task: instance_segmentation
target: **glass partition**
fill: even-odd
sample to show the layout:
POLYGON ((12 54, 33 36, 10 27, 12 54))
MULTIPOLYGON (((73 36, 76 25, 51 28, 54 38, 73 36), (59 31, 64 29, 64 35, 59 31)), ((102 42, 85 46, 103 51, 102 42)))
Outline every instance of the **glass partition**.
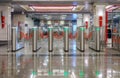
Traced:
POLYGON ((100 51, 100 45, 101 47, 100 40, 100 28, 95 26, 91 26, 89 29, 90 36, 89 39, 89 47, 94 50, 96 51, 100 51))
POLYGON ((112 15, 111 20, 110 22, 109 20, 110 25, 112 29, 112 48, 117 49, 115 50, 120 50, 120 12, 111 12, 113 13, 108 13, 112 15))

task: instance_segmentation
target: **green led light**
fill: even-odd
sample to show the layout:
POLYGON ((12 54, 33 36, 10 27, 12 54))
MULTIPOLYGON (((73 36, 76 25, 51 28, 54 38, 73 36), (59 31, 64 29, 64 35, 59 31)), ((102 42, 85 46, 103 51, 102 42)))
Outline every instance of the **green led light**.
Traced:
POLYGON ((32 30, 37 30, 37 28, 32 28, 32 30))
POLYGON ((64 76, 68 76, 69 74, 69 72, 65 71, 64 72, 64 76))
POLYGON ((37 72, 33 71, 32 72, 33 75, 37 75, 37 72))
POLYGON ((64 31, 68 31, 69 28, 68 27, 64 27, 64 31))
POLYGON ((52 28, 48 28, 48 31, 52 30, 52 28))
POLYGON ((84 28, 80 28, 81 31, 84 31, 86 29, 84 28))
POLYGON ((48 72, 49 75, 53 75, 53 72, 51 71, 48 72))
POLYGON ((96 71, 95 75, 96 73, 96 76, 99 76, 100 72, 98 71, 96 71))
POLYGON ((84 76, 84 72, 82 71, 81 70, 79 74, 81 78, 82 77, 84 76))
POLYGON ((96 28, 96 31, 99 31, 100 29, 101 28, 96 28))

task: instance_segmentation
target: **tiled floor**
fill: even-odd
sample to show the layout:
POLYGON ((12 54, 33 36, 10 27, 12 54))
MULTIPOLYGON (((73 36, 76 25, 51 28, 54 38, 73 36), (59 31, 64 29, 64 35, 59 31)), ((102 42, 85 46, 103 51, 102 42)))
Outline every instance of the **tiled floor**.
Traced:
POLYGON ((79 52, 76 48, 75 41, 73 40, 70 41, 70 48, 69 52, 64 52, 63 49, 63 41, 61 40, 55 40, 54 43, 54 51, 50 53, 48 52, 47 45, 47 40, 44 40, 39 43, 41 47, 41 48, 38 52, 34 53, 32 52, 31 47, 31 43, 27 42, 25 42, 25 48, 19 51, 15 52, 7 52, 7 46, 4 46, 0 47, 0 78, 120 78, 120 52, 112 49, 109 49, 105 48, 104 51, 100 52, 96 52, 88 48, 88 44, 86 44, 86 49, 84 53, 83 52, 79 52))

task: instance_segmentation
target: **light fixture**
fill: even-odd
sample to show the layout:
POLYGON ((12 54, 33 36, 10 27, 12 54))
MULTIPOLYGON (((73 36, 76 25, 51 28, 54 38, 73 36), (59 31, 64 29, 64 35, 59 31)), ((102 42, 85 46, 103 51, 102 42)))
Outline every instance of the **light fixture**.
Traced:
POLYGON ((115 9, 119 8, 120 6, 120 5, 110 5, 106 7, 106 10, 110 12, 115 9))
POLYGON ((72 10, 73 11, 80 11, 84 8, 83 7, 82 5, 76 5, 78 6, 74 6, 72 10))
POLYGON ((71 9, 74 7, 72 6, 31 6, 35 9, 39 9, 37 10, 41 9, 44 10, 64 10, 62 9, 66 10, 71 9))
POLYGON ((33 12, 34 10, 34 8, 32 7, 30 7, 33 12))
POLYGON ((63 6, 38 6, 30 5, 32 6, 28 6, 34 9, 35 11, 46 12, 71 12, 74 6, 73 5, 69 6, 71 5, 63 6))
POLYGON ((73 11, 77 10, 76 9, 76 6, 74 6, 72 10, 73 11))
POLYGON ((28 5, 20 5, 20 7, 27 11, 34 11, 34 8, 33 8, 28 5))
POLYGON ((109 5, 104 8, 109 9, 111 7, 113 7, 113 5, 109 5))

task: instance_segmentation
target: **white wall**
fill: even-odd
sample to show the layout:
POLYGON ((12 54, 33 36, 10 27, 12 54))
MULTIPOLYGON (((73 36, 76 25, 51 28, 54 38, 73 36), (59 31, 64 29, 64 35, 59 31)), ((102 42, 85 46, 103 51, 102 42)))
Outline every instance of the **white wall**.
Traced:
POLYGON ((13 17, 13 26, 18 26, 18 22, 20 22, 24 24, 25 22, 26 15, 22 14, 14 14, 13 17))
MULTIPOLYGON (((1 28, 1 22, 0 22, 0 41, 7 41, 8 38, 7 35, 11 36, 11 31, 10 31, 10 28, 11 28, 11 8, 9 6, 0 6, 0 13, 2 10, 4 16, 5 16, 5 28, 3 28, 3 29, 1 28), (8 29, 9 29, 9 30, 8 29), (8 33, 9 32, 9 33, 8 33)), ((1 21, 1 18, 0 18, 0 21, 1 21)), ((1 16, 0 16, 1 17, 1 16)), ((9 40, 10 40, 10 39, 9 40)))
POLYGON ((95 26, 99 26, 99 16, 102 16, 103 18, 103 26, 105 26, 105 5, 96 5, 94 15, 94 24, 95 26))
POLYGON ((94 25, 99 27, 99 16, 102 16, 103 18, 102 22, 103 20, 102 24, 103 22, 103 26, 101 27, 100 34, 101 38, 100 36, 101 40, 104 40, 105 38, 105 24, 106 20, 105 22, 106 15, 105 17, 105 10, 106 12, 105 7, 107 5, 96 5, 95 9, 94 10, 94 25))
POLYGON ((28 24, 28 27, 33 27, 34 25, 34 21, 31 19, 33 18, 27 17, 25 19, 25 24, 28 24))
POLYGON ((34 20, 33 22, 32 18, 28 17, 27 18, 25 14, 14 14, 13 19, 13 24, 14 26, 18 26, 18 22, 22 22, 20 23, 24 24, 25 27, 25 24, 28 24, 28 27, 33 27, 34 25, 34 20))
POLYGON ((78 14, 77 23, 77 27, 82 26, 83 26, 83 18, 82 14, 78 14))
POLYGON ((88 29, 85 30, 87 31, 85 31, 88 36, 89 32, 90 22, 90 14, 84 14, 83 18, 83 22, 85 26, 85 22, 88 21, 88 29))
POLYGON ((85 22, 88 21, 88 27, 90 27, 90 14, 84 14, 83 18, 83 22, 85 26, 85 22))

